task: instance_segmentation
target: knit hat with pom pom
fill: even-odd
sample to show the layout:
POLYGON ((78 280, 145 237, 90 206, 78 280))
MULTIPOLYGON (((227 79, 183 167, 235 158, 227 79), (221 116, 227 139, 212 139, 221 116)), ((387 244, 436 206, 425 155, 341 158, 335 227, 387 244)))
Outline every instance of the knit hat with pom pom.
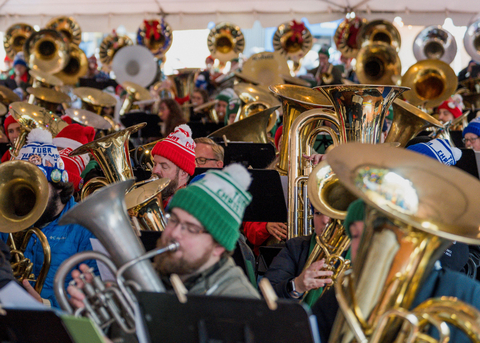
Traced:
POLYGON ((152 150, 152 156, 159 155, 168 159, 185 172, 192 176, 195 170, 195 143, 192 137, 192 133, 190 128, 187 124, 183 124, 176 127, 173 132, 169 134, 166 138, 157 143, 152 150))
POLYGON ((169 205, 169 209, 180 208, 192 215, 199 221, 218 243, 224 247, 228 252, 233 250, 240 235, 239 229, 246 208, 250 203, 252 199, 250 194, 247 190, 251 182, 251 177, 247 170, 239 164, 232 164, 221 170, 210 170, 206 172, 205 177, 197 182, 177 191, 173 197, 169 205))
POLYGON ((52 136, 49 131, 41 129, 34 129, 27 135, 27 144, 24 145, 19 152, 17 159, 30 162, 38 166, 43 172, 49 182, 69 182, 68 172, 66 171, 64 162, 59 154, 57 147, 52 142, 52 136))

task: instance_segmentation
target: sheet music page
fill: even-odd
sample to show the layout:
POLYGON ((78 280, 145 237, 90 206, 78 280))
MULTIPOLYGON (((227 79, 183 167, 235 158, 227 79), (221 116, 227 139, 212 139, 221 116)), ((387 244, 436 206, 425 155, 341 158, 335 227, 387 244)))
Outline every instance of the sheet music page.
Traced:
MULTIPOLYGON (((115 276, 105 264, 97 260, 97 264, 100 274, 102 281, 116 281, 116 277, 115 276)), ((106 256, 110 256, 109 254, 104 247, 99 241, 98 239, 90 238, 90 240, 92 247, 93 251, 99 252, 105 254, 106 256)))
POLYGON ((50 308, 41 303, 36 300, 23 288, 15 281, 11 281, 0 290, 0 298, 1 306, 5 308, 13 309, 40 310, 50 310, 50 308))

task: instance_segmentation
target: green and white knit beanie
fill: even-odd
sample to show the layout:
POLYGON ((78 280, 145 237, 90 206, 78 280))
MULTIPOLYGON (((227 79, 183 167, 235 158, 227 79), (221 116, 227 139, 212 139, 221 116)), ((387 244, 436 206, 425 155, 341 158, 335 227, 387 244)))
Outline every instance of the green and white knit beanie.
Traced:
POLYGON ((227 88, 223 90, 214 98, 217 100, 226 102, 228 104, 230 100, 234 98, 238 98, 237 94, 235 92, 232 88, 227 88))
POLYGON ((238 164, 232 164, 220 171, 216 170, 211 170, 207 171, 204 178, 176 192, 169 205, 169 209, 179 208, 184 210, 193 216, 199 221, 218 243, 224 247, 228 252, 233 250, 240 235, 239 230, 246 207, 250 204, 252 197, 247 190, 251 182, 251 177, 246 168, 238 164))

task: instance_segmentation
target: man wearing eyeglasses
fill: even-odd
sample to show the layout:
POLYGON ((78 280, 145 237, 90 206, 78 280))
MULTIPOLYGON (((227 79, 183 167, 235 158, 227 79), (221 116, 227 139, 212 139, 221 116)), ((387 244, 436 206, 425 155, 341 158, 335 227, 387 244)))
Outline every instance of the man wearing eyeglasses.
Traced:
POLYGON ((212 139, 204 137, 196 138, 194 141, 196 145, 195 148, 195 159, 196 167, 203 168, 223 168, 224 162, 224 151, 223 147, 215 143, 212 139))
POLYGON ((468 125, 463 131, 463 137, 462 141, 464 142, 465 146, 465 147, 473 149, 475 151, 480 151, 480 118, 475 118, 475 119, 471 121, 468 125))
POLYGON ((184 124, 175 128, 173 132, 168 135, 165 139, 157 143, 152 150, 153 164, 153 168, 152 173, 161 178, 166 178, 170 179, 170 183, 162 192, 163 207, 165 208, 173 195, 178 190, 185 187, 190 177, 194 174, 195 168, 195 143, 192 138, 191 128, 188 125, 184 124))

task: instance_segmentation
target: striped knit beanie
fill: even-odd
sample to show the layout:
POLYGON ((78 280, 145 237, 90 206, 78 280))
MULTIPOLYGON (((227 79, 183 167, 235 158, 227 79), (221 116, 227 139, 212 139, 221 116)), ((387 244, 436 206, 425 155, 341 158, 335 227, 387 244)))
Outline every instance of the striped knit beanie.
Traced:
POLYGON ((214 239, 228 251, 233 251, 240 234, 239 230, 245 210, 251 201, 252 197, 247 190, 251 182, 251 177, 247 170, 239 164, 232 164, 221 170, 211 170, 207 171, 204 178, 176 192, 169 205, 169 209, 179 208, 187 212, 200 221, 207 231, 211 234, 214 239))

